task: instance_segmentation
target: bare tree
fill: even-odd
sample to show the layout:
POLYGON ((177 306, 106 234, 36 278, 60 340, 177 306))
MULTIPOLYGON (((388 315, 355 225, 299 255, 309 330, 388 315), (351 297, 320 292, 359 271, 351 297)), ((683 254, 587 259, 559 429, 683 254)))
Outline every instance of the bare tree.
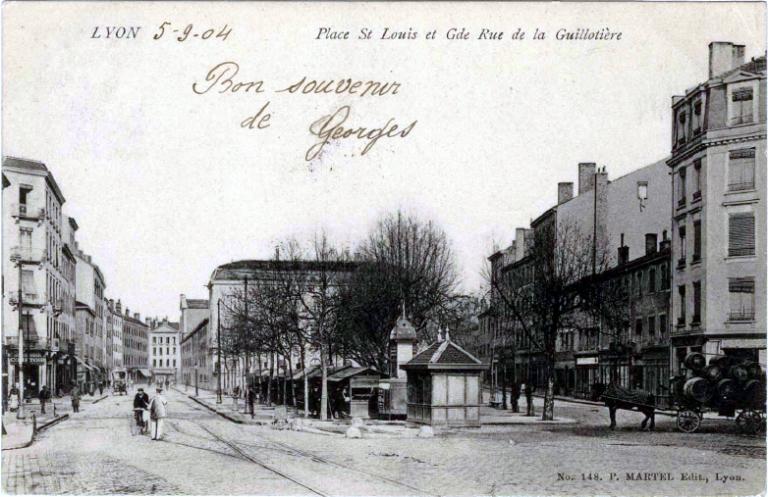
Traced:
MULTIPOLYGON (((530 345, 531 350, 542 354, 545 366, 546 385, 542 418, 547 421, 554 418, 554 391, 556 346, 559 331, 566 329, 582 330, 600 322, 619 323, 624 315, 626 300, 620 287, 614 281, 601 278, 599 274, 608 269, 610 261, 606 250, 598 243, 593 244, 591 237, 582 235, 573 225, 549 223, 535 229, 532 243, 526 256, 500 278, 491 278, 491 285, 496 297, 497 315, 512 324, 506 328, 512 334, 520 334, 530 345)), ((605 330, 618 328, 606 325, 605 330)))
POLYGON ((436 334, 428 326, 429 322, 437 323, 442 316, 447 315, 456 297, 457 279, 453 255, 446 234, 431 221, 424 221, 399 211, 385 216, 378 222, 358 249, 356 256, 359 266, 343 296, 341 326, 345 354, 363 364, 374 366, 383 371, 387 371, 389 334, 405 302, 408 315, 422 339, 427 340, 436 334))

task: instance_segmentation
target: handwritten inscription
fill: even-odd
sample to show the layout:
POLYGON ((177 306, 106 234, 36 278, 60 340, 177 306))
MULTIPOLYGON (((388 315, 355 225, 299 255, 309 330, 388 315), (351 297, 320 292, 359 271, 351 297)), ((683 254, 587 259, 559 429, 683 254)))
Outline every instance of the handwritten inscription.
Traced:
POLYGON ((309 127, 310 133, 320 138, 319 142, 310 147, 305 156, 306 161, 310 161, 317 157, 328 142, 334 140, 354 138, 367 141, 360 155, 365 155, 381 137, 396 138, 405 138, 413 129, 418 121, 414 121, 401 130, 398 125, 394 123, 394 118, 389 119, 383 127, 369 129, 364 127, 344 127, 351 111, 350 106, 343 106, 334 113, 320 118, 309 127))
MULTIPOLYGON (((360 156, 368 153, 379 140, 385 138, 406 138, 416 126, 417 120, 412 121, 404 127, 393 117, 388 119, 383 125, 366 126, 349 124, 352 107, 345 104, 332 113, 314 120, 308 128, 310 134, 318 139, 306 152, 305 159, 311 161, 320 157, 326 145, 333 141, 353 139, 364 141, 360 156)), ((333 95, 352 96, 360 98, 378 98, 393 97, 399 94, 401 83, 397 81, 360 80, 352 78, 328 79, 316 79, 305 76, 286 86, 278 86, 272 93, 302 96, 333 95)), ((198 95, 217 94, 234 94, 259 97, 268 92, 267 83, 262 79, 240 77, 241 67, 236 61, 223 61, 210 68, 202 79, 192 82, 192 92, 198 95)), ((258 111, 241 120, 240 125, 242 129, 255 130, 264 130, 272 125, 271 100, 262 103, 258 111)))

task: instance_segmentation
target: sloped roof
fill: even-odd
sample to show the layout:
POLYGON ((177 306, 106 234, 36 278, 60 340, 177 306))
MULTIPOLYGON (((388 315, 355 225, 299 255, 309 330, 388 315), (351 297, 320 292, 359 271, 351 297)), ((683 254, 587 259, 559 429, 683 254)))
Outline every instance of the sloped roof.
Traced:
POLYGON ((485 369, 486 367, 481 361, 449 339, 447 339, 441 342, 437 342, 431 345, 426 349, 418 354, 410 361, 401 367, 405 368, 422 369, 450 369, 454 368, 459 369, 485 369))
POLYGON ((337 382, 342 381, 353 376, 364 373, 370 373, 381 374, 374 369, 370 367, 350 367, 339 371, 333 374, 328 376, 328 382, 337 382))
POLYGON ((322 269, 339 272, 350 272, 355 270, 358 266, 358 262, 351 262, 341 261, 322 263, 310 260, 303 261, 247 260, 241 260, 218 266, 214 271, 211 277, 211 281, 216 280, 240 280, 247 276, 252 276, 260 272, 273 271, 318 271, 322 269))

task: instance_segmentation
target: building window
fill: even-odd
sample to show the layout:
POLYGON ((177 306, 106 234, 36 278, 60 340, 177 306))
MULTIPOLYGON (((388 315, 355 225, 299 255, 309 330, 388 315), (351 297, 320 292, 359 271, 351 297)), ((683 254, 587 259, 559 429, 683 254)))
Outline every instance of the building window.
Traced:
POLYGON ((651 336, 655 336, 656 332, 656 320, 655 316, 649 316, 648 319, 648 334, 651 336))
POLYGON ((692 324, 696 324, 701 322, 701 282, 693 282, 693 309, 692 324))
POLYGON ((702 130, 702 103, 699 99, 699 101, 695 102, 693 106, 692 123, 692 132, 693 136, 700 134, 702 130))
POLYGON ((728 191, 735 191, 752 190, 755 186, 755 148, 736 150, 729 152, 728 183, 728 191))
POLYGON ((701 221, 697 220, 693 222, 694 234, 692 262, 698 262, 701 257, 701 221))
POLYGON ((694 163, 693 170, 693 192, 692 196, 694 201, 700 200, 701 196, 701 167, 702 163, 701 159, 697 159, 694 163))
POLYGON ((731 124, 734 125, 752 123, 753 121, 753 89, 751 88, 739 88, 734 90, 731 95, 731 124))
POLYGON ((636 336, 641 336, 643 331, 643 323, 642 319, 638 318, 635 323, 635 332, 636 336))
POLYGON ((679 301, 679 305, 678 326, 684 326, 685 322, 686 314, 686 300, 685 298, 686 294, 686 290, 685 285, 678 286, 679 301))
POLYGON ((662 337, 663 336, 668 332, 667 318, 667 314, 660 314, 659 317, 659 333, 662 337))
POLYGON ((729 288, 730 310, 729 319, 732 321, 753 321, 755 316, 754 293, 754 278, 731 278, 729 281, 729 288))
POLYGON ((740 256, 749 256, 755 254, 755 222, 753 213, 735 213, 729 215, 729 240, 728 255, 733 257, 740 256))
POLYGON ((156 344, 156 339, 158 338, 153 336, 152 339, 152 343, 155 344, 156 344))
POLYGON ((678 263, 678 267, 684 267, 686 262, 687 251, 686 236, 686 231, 685 226, 679 226, 680 249, 680 253, 678 263))
POLYGON ((641 297, 642 293, 642 283, 643 275, 642 271, 638 271, 636 274, 636 295, 641 297))
POLYGON ((157 366, 156 361, 156 359, 153 359, 153 367, 156 367, 157 366))
POLYGON ((661 265, 661 289, 664 290, 668 290, 670 282, 669 281, 669 270, 667 265, 666 263, 661 265))
POLYGON ((678 186, 677 190, 678 196, 678 207, 686 205, 686 168, 680 168, 678 174, 678 186))
POLYGON ((156 355, 156 349, 157 348, 153 347, 153 355, 156 355))
POLYGON ((649 270, 648 285, 648 293, 652 293, 656 292, 656 272, 655 268, 650 268, 649 270))
POLYGON ((685 111, 681 110, 678 114, 676 130, 676 141, 678 145, 685 143, 686 139, 686 132, 687 128, 686 123, 687 120, 685 111))

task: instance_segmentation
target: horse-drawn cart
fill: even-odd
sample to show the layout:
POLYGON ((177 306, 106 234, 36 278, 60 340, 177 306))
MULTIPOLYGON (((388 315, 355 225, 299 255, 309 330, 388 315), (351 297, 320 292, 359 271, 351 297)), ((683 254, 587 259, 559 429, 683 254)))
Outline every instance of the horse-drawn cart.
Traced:
MULTIPOLYGON (((726 356, 715 356, 711 358, 708 365, 703 353, 691 353, 684 359, 684 365, 691 373, 686 376, 682 375, 671 379, 670 386, 672 397, 672 411, 676 411, 677 428, 682 432, 693 433, 700 428, 705 412, 716 412, 720 415, 735 419, 736 424, 743 433, 754 434, 764 430, 766 426, 765 374, 759 364, 736 359, 726 356)), ((634 410, 641 412, 646 416, 641 425, 643 430, 650 419, 649 429, 653 430, 655 423, 655 413, 657 409, 655 396, 642 390, 631 390, 610 384, 601 397, 610 411, 611 429, 616 428, 615 413, 617 409, 634 410)))

